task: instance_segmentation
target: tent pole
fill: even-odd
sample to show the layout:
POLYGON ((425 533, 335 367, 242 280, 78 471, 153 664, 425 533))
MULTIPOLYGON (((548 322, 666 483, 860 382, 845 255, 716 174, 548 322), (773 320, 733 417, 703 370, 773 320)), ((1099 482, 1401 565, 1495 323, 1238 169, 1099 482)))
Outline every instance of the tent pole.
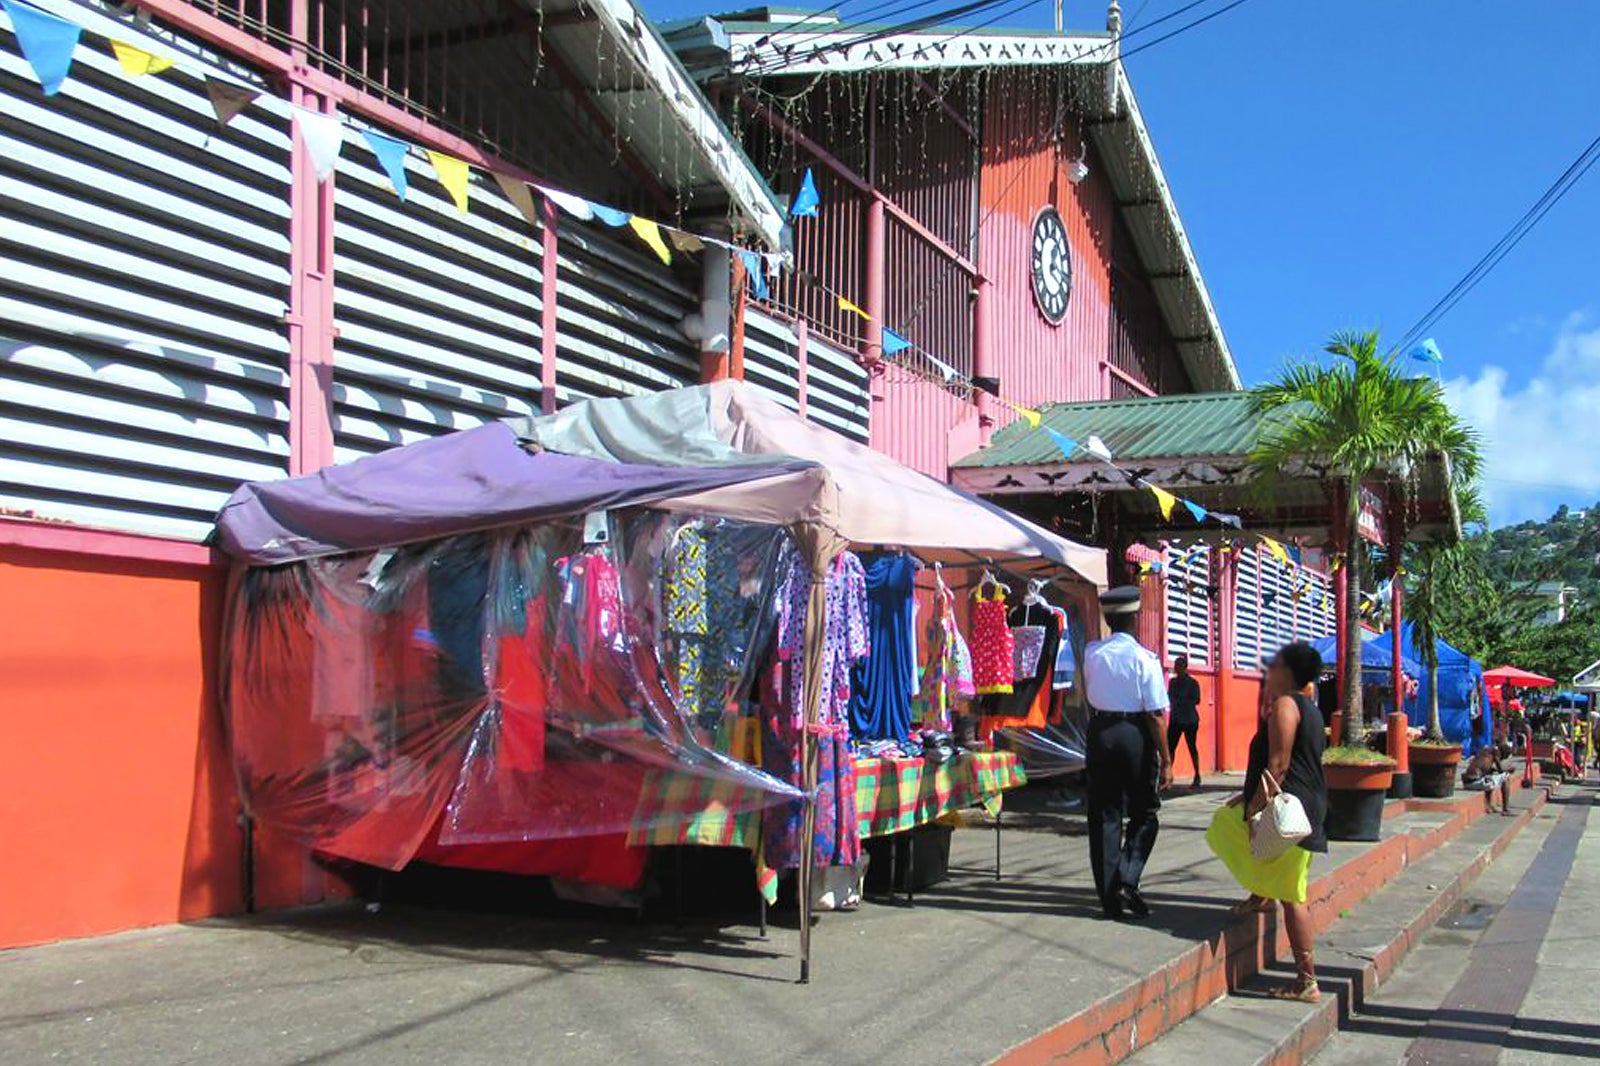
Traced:
POLYGON ((827 574, 830 558, 826 547, 814 542, 811 546, 811 583, 808 597, 804 639, 803 682, 804 726, 801 731, 802 781, 806 796, 803 818, 799 879, 800 948, 801 952, 800 983, 809 983, 811 971, 812 882, 816 820, 816 794, 818 771, 817 738, 815 729, 821 718, 823 654, 827 626, 826 607, 827 574))

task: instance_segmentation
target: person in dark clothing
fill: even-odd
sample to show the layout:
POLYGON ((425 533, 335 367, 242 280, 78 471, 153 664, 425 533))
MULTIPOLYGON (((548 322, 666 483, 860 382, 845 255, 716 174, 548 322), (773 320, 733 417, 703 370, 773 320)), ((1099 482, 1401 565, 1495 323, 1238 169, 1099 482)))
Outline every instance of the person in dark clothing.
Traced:
POLYGON ((1198 789, 1201 785, 1197 739, 1200 720, 1198 707, 1202 696, 1198 681, 1189 673, 1187 656, 1180 655, 1174 659, 1174 675, 1168 684, 1168 696, 1170 707, 1167 732, 1167 745, 1174 762, 1179 749, 1179 739, 1186 741, 1194 773, 1192 787, 1198 789))
MULTIPOLYGON (((1244 789, 1230 804, 1243 804, 1246 820, 1267 807, 1276 792, 1264 783, 1268 774, 1281 790, 1301 801, 1312 832, 1288 852, 1300 866, 1299 888, 1293 898, 1278 896, 1297 970, 1297 982, 1273 995, 1305 1002, 1317 1002, 1320 998, 1313 958, 1314 927, 1305 894, 1305 872, 1312 854, 1329 850, 1324 828, 1328 800, 1322 758, 1326 741, 1322 716, 1313 695, 1322 667, 1321 655, 1309 644, 1297 641, 1282 648, 1270 663, 1265 682, 1268 696, 1265 712, 1251 743, 1244 789)), ((1271 910, 1275 901, 1253 894, 1235 909, 1237 913, 1271 910)))

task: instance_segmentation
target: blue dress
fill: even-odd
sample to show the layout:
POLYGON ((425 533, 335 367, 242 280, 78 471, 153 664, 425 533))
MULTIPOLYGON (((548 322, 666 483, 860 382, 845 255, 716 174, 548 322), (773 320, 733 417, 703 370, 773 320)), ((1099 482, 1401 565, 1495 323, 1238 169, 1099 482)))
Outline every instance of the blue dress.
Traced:
POLYGON ((914 620, 915 561, 906 554, 883 555, 865 564, 868 611, 869 655, 857 662, 852 671, 849 716, 852 737, 858 740, 905 739, 909 736, 916 675, 914 620))

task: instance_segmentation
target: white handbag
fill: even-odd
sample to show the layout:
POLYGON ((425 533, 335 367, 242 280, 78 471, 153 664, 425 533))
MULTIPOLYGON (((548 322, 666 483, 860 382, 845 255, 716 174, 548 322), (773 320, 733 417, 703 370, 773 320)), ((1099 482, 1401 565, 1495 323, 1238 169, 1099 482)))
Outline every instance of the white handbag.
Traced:
POLYGON ((1283 790, 1270 773, 1263 770, 1261 787, 1267 789, 1270 797, 1267 806, 1250 818, 1250 841, 1253 858, 1263 862, 1271 861, 1311 834, 1312 828, 1303 806, 1299 799, 1283 790))

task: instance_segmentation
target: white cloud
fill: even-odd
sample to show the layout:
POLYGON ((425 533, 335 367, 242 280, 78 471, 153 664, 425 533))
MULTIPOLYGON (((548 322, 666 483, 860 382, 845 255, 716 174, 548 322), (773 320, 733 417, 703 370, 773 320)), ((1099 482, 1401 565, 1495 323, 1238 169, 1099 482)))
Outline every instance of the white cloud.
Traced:
POLYGON ((1574 315, 1563 324, 1547 357, 1536 367, 1528 366, 1515 382, 1504 367, 1486 365, 1475 378, 1457 378, 1446 382, 1447 397, 1456 411, 1482 433, 1486 460, 1484 494, 1493 526, 1546 518, 1562 502, 1579 508, 1600 500, 1600 328, 1587 328, 1584 318, 1574 315))

